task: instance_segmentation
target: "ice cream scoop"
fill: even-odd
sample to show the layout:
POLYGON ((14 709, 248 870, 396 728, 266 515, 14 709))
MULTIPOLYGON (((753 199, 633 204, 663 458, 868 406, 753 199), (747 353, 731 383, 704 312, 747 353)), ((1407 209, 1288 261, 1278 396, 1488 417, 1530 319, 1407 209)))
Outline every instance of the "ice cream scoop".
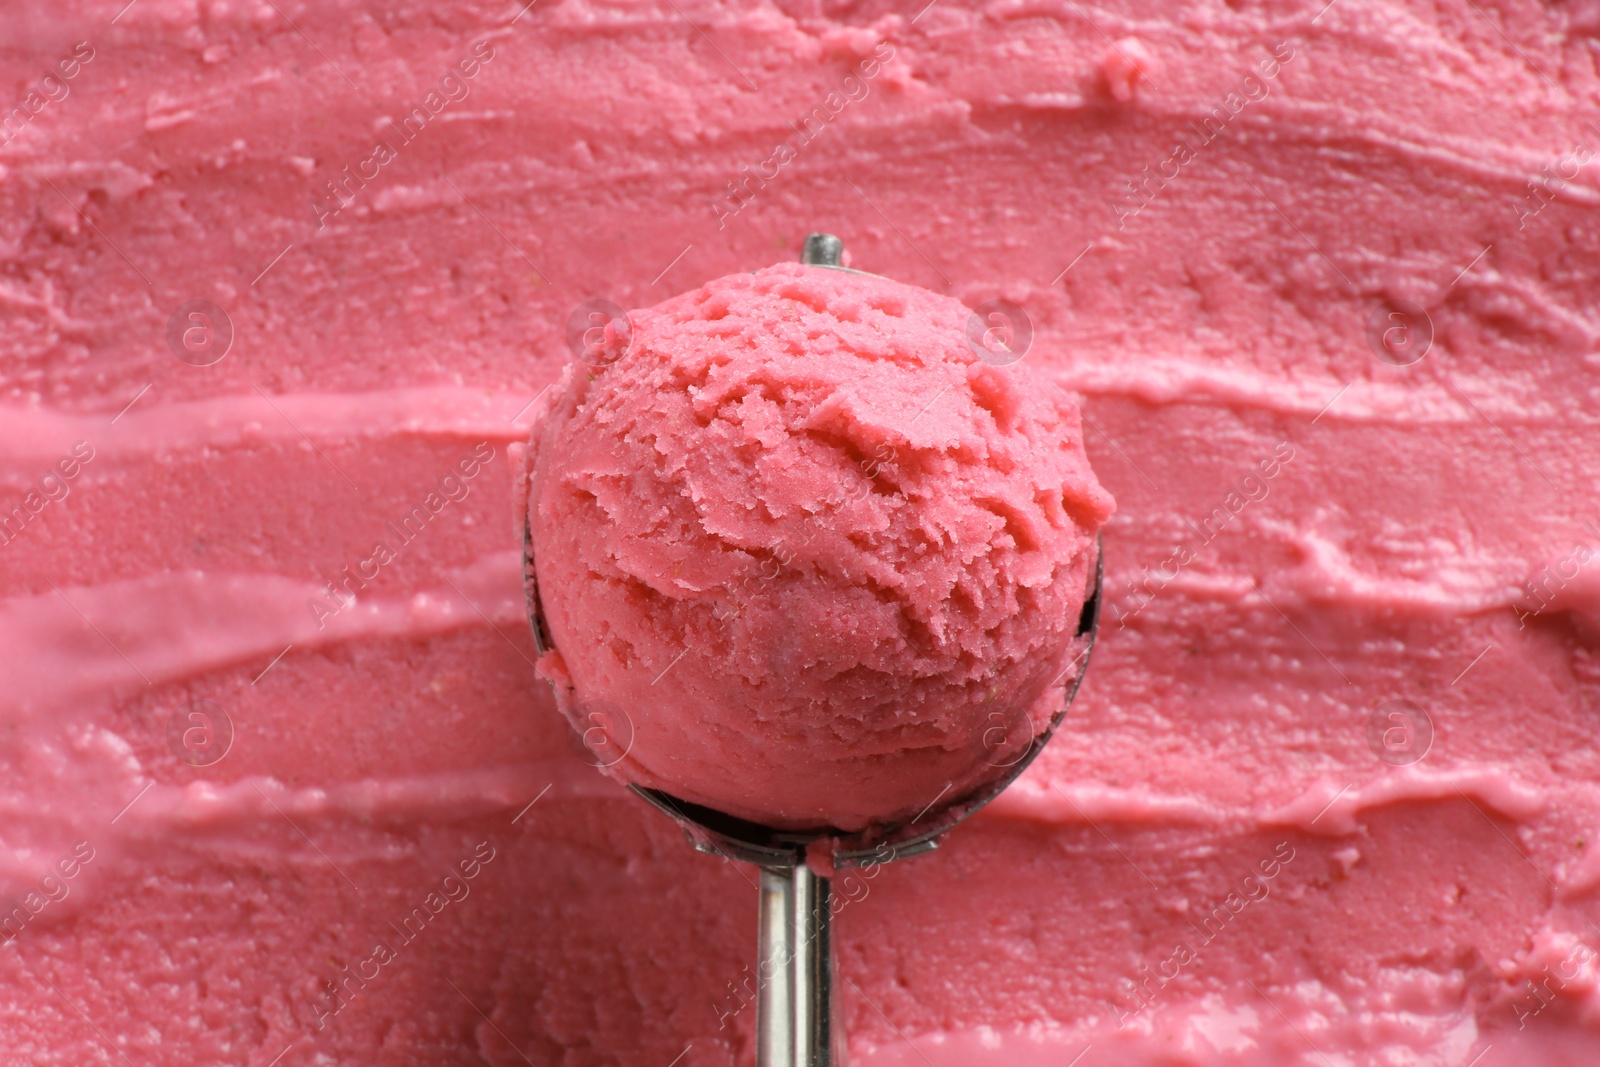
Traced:
POLYGON ((608 770, 683 825, 697 847, 762 867, 760 1064, 833 1064, 828 879, 812 871, 886 861, 920 852, 1003 789, 1048 741, 1084 672, 1099 605, 1099 530, 1113 506, 1089 468, 1073 402, 973 341, 972 314, 952 299, 842 267, 838 239, 812 234, 800 265, 729 277, 632 316, 598 317, 585 362, 573 363, 539 414, 529 451, 525 570, 540 667, 568 718, 583 731, 600 705, 628 720, 630 742, 608 770))

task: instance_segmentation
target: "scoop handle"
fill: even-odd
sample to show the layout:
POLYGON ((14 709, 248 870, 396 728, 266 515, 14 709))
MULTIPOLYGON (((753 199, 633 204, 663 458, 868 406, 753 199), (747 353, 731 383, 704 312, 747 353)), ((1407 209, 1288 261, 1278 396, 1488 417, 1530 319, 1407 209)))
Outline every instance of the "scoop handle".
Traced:
POLYGON ((846 1067, 844 1029, 835 1025, 834 948, 831 936, 830 882, 801 862, 793 866, 762 866, 760 888, 757 1020, 757 1067, 846 1067))

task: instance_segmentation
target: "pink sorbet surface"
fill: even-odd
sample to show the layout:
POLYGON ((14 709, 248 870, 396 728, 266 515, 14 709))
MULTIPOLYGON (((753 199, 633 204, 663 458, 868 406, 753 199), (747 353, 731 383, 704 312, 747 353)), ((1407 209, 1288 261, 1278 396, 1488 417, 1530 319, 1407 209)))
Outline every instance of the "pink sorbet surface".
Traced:
POLYGON ((807 231, 838 233, 859 268, 978 305, 1003 297, 1033 318, 1032 373, 1081 397, 1088 459, 1118 505, 1104 532, 1106 613, 1066 734, 936 852, 839 879, 840 1014, 855 1067, 1589 1067, 1600 1060, 1600 13, 1593 0, 937 0, 59 0, 0 1, 0 1064, 42 1067, 750 1067, 754 1054, 755 871, 691 852, 677 827, 599 772, 538 677, 523 592, 518 484, 536 399, 562 375, 568 315, 593 297, 642 308, 714 278, 794 258, 807 231))
POLYGON ((529 510, 540 596, 556 647, 546 663, 580 732, 601 727, 616 776, 744 819, 781 828, 833 827, 849 831, 910 818, 1000 776, 1056 712, 1096 554, 1093 539, 1114 506, 1088 466, 1076 404, 1022 364, 995 366, 966 340, 970 311, 956 300, 884 278, 788 263, 751 274, 732 274, 631 316, 630 347, 599 370, 573 363, 535 425, 529 510))

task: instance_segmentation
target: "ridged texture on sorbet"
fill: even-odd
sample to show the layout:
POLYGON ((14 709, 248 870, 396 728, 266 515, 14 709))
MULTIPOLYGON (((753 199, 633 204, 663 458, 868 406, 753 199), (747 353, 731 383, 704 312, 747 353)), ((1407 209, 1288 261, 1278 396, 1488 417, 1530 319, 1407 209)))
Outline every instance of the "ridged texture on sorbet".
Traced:
POLYGON ((590 705, 607 702, 627 712, 629 752, 613 769, 620 777, 771 826, 855 828, 916 813, 940 795, 955 797, 999 773, 983 736, 996 727, 1040 729, 1052 716, 1094 557, 1094 536, 1114 506, 1088 466, 1075 403, 1020 363, 1001 368, 979 360, 964 338, 969 311, 957 301, 883 278, 785 264, 752 274, 731 275, 632 316, 631 349, 605 369, 573 364, 547 402, 534 432, 530 514, 541 598, 557 649, 542 665, 581 730, 590 705))

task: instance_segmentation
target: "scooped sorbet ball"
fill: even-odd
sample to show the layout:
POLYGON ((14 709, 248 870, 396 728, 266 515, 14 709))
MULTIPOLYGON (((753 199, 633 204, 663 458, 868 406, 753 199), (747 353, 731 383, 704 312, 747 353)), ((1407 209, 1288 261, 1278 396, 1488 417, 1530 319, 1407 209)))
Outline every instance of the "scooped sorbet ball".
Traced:
POLYGON ((882 278, 795 264, 725 277, 632 316, 628 350, 607 366, 571 365, 540 411, 530 450, 529 518, 539 594, 555 647, 539 664, 579 731, 605 723, 617 754, 611 774, 772 828, 857 830, 914 816, 941 796, 946 803, 1003 775, 985 732, 1044 729, 1062 702, 1060 686, 1095 562, 1095 536, 1114 506, 1087 463, 1077 408, 1062 392, 1018 363, 1000 368, 981 360, 967 341, 968 310, 955 300, 882 278))

